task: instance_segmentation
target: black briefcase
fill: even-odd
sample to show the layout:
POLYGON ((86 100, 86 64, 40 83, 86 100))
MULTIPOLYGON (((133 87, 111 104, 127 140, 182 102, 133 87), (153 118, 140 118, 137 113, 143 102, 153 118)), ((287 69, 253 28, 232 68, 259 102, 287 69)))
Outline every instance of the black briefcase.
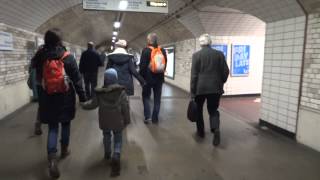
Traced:
POLYGON ((187 116, 190 121, 192 122, 196 122, 198 118, 198 107, 195 101, 194 100, 190 100, 187 112, 187 116))

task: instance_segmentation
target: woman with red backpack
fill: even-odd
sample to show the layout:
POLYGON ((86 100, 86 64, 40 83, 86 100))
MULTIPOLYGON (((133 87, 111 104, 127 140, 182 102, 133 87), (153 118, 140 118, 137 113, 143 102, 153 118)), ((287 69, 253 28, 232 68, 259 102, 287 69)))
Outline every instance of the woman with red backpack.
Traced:
POLYGON ((57 164, 57 143, 59 128, 60 123, 61 125, 61 158, 64 158, 70 154, 68 147, 69 146, 70 132, 70 124, 75 115, 76 92, 77 93, 81 102, 85 102, 86 100, 85 92, 83 86, 81 76, 75 59, 65 48, 62 43, 61 32, 57 29, 50 29, 45 34, 45 44, 38 54, 37 58, 35 58, 33 65, 36 70, 36 76, 42 87, 39 91, 39 115, 42 123, 48 124, 48 140, 47 147, 49 166, 49 172, 51 177, 55 178, 59 178, 60 174, 57 164))

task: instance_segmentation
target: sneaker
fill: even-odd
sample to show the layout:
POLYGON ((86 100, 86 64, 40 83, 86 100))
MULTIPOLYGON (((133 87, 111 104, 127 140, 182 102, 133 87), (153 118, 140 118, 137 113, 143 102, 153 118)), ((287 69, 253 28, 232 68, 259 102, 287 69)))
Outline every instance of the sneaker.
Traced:
POLYGON ((145 119, 144 118, 144 123, 146 124, 150 124, 148 123, 152 120, 149 118, 145 119))
POLYGON ((214 134, 213 144, 214 146, 218 146, 220 143, 221 139, 220 135, 220 131, 218 130, 216 130, 214 134))
POLYGON ((51 154, 51 156, 50 154, 48 158, 49 162, 49 174, 52 178, 57 179, 60 177, 60 173, 58 168, 56 155, 55 154, 51 154))

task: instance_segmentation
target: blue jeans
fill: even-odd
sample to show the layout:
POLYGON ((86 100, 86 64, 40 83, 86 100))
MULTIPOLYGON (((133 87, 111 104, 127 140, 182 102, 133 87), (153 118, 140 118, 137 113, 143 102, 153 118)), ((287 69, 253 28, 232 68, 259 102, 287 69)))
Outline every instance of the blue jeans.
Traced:
POLYGON ((151 117, 150 99, 151 95, 151 90, 153 90, 154 98, 154 104, 152 116, 152 120, 154 121, 158 121, 158 117, 160 110, 161 100, 162 88, 162 84, 164 83, 160 82, 162 83, 157 83, 152 85, 148 84, 143 87, 142 95, 144 108, 144 113, 145 119, 150 119, 151 117))
POLYGON ((111 155, 112 151, 111 147, 112 145, 112 135, 113 133, 113 138, 114 146, 113 155, 119 155, 121 154, 122 144, 122 131, 115 131, 107 130, 103 130, 103 141, 105 149, 105 153, 111 155))
MULTIPOLYGON (((48 154, 52 154, 57 152, 57 143, 59 128, 59 123, 54 123, 52 124, 48 124, 49 129, 48 133, 47 148, 48 154)), ((66 123, 61 123, 62 128, 61 135, 61 139, 60 141, 62 145, 69 145, 70 131, 70 122, 66 123)))

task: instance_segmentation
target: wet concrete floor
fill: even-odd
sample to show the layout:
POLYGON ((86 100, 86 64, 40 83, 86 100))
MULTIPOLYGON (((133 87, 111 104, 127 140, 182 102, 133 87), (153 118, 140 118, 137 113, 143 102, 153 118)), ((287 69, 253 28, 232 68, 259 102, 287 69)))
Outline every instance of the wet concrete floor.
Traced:
MULTIPOLYGON (((263 180, 320 180, 320 153, 298 144, 294 141, 283 136, 268 130, 261 130, 238 118, 226 110, 222 110, 221 114, 222 124, 222 145, 216 148, 211 145, 212 136, 209 132, 208 124, 206 120, 206 139, 200 140, 194 134, 196 126, 186 120, 186 110, 189 99, 187 94, 175 88, 165 85, 164 90, 159 125, 144 125, 143 120, 143 111, 140 93, 140 87, 136 88, 136 95, 130 99, 132 122, 125 132, 122 159, 122 169, 121 176, 113 179, 126 180, 263 180)), ((47 127, 43 126, 44 132, 42 136, 33 136, 33 123, 36 116, 37 104, 32 104, 10 118, 0 121, 0 180, 49 180, 47 169, 46 142, 47 127)), ((72 123, 71 146, 72 155, 59 163, 61 174, 60 180, 86 180, 91 179, 96 180, 109 179, 110 169, 107 163, 103 161, 103 154, 102 135, 97 122, 97 111, 83 111, 78 106, 77 117, 72 123)))

